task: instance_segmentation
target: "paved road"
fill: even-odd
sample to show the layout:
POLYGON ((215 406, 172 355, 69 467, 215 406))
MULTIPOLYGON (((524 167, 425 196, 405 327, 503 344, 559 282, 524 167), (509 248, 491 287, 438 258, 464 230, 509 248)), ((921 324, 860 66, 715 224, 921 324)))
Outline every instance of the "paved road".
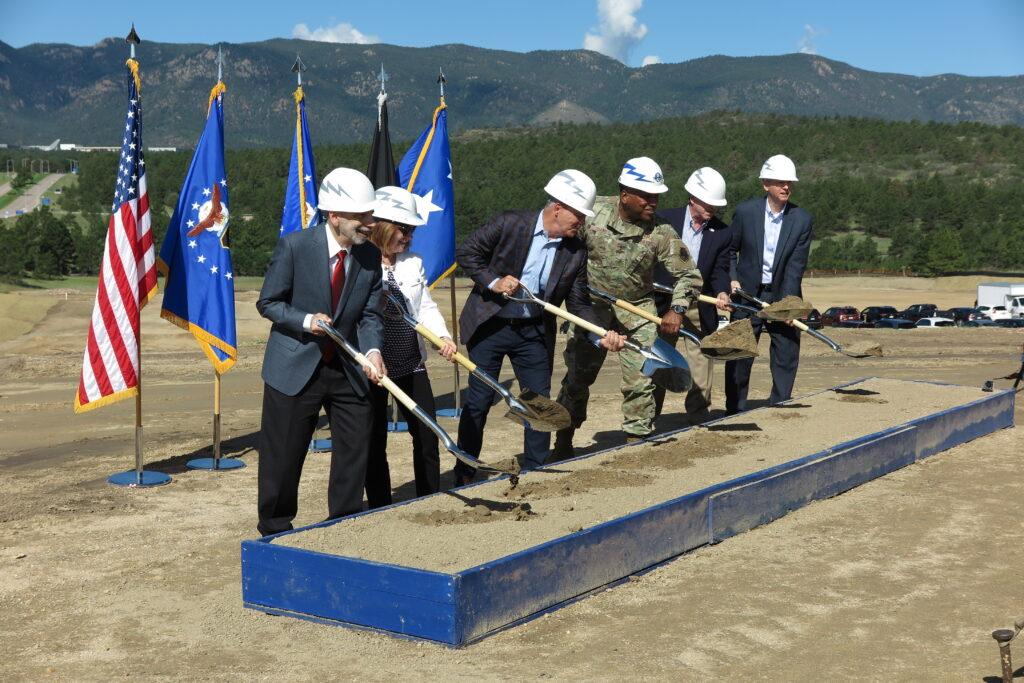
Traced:
POLYGON ((41 196, 61 178, 64 174, 49 174, 40 181, 26 190, 25 194, 18 198, 2 209, 2 217, 8 217, 15 216, 17 211, 20 210, 27 212, 36 208, 39 204, 41 196))

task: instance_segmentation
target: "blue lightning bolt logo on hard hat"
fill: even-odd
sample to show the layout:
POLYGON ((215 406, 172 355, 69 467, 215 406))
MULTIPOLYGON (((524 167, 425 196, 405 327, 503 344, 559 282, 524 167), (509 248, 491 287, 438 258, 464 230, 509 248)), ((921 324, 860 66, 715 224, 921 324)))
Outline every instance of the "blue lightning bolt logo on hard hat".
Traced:
POLYGON ((664 178, 660 166, 649 157, 639 157, 628 160, 624 165, 618 181, 623 186, 653 194, 667 193, 668 189, 664 184, 664 178))

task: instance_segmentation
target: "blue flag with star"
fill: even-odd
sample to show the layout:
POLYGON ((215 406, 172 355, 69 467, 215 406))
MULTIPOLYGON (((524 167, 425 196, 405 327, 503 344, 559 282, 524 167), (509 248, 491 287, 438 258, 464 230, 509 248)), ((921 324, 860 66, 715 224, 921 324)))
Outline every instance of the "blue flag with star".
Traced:
POLYGON ((416 196, 418 214, 428 222, 415 230, 410 249, 422 257, 427 280, 431 287, 455 270, 455 223, 452 169, 447 124, 447 109, 443 102, 434 112, 432 123, 425 130, 404 156, 398 167, 399 184, 416 196))
POLYGON ((296 121, 293 147, 286 188, 284 205, 280 229, 280 236, 312 226, 317 222, 317 189, 318 185, 310 138, 306 119, 304 94, 301 85, 293 94, 296 104, 296 121))
POLYGON ((211 92, 207 120, 179 194, 178 201, 161 247, 158 265, 166 277, 161 317, 191 332, 218 373, 226 372, 236 363, 237 355, 232 259, 227 239, 229 216, 228 185, 224 162, 223 103, 224 83, 218 82, 211 92))

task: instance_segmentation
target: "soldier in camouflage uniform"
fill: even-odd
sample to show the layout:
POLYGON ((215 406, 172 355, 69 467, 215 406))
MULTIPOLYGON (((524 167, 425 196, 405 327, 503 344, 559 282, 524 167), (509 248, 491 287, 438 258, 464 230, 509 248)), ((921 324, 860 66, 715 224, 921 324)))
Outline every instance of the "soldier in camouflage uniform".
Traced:
MULTIPOLYGON (((598 197, 594 206, 595 215, 587 220, 580 234, 588 246, 588 272, 590 283, 656 315, 651 295, 656 263, 660 263, 675 281, 671 309, 663 316, 661 330, 667 334, 677 334, 682 318, 678 311, 685 310, 702 286, 701 276, 679 236, 668 223, 656 218, 655 212, 660 194, 667 191, 660 169, 652 159, 643 157, 627 161, 619 178, 620 190, 618 196, 598 197)), ((592 345, 585 331, 576 328, 569 339, 564 355, 567 370, 557 399, 570 413, 574 426, 557 433, 553 457, 559 459, 572 456, 572 434, 586 419, 589 390, 605 360, 606 351, 592 345)), ((654 385, 641 371, 644 358, 625 349, 620 355, 623 429, 628 438, 642 438, 653 433, 655 414, 654 385)), ((601 326, 624 333, 645 347, 653 344, 660 330, 656 324, 595 298, 592 307, 601 326)))

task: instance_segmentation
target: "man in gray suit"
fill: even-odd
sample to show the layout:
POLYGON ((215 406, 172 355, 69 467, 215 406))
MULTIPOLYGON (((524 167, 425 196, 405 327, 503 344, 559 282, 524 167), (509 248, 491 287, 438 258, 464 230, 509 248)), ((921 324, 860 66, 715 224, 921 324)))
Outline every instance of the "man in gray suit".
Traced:
POLYGON ((376 202, 373 187, 364 175, 352 169, 337 168, 324 178, 319 193, 319 208, 325 220, 320 224, 283 236, 277 243, 257 303, 258 312, 273 323, 265 352, 262 374, 265 385, 259 449, 258 496, 259 530, 264 536, 288 530, 297 512, 299 478, 321 407, 327 412, 333 441, 328 491, 328 519, 360 511, 368 452, 371 409, 368 397, 369 383, 385 373, 381 358, 382 331, 380 251, 367 240, 376 202), (367 356, 375 369, 362 369, 335 345, 315 323, 324 320, 367 356))
MULTIPOLYGON (((784 155, 774 155, 763 164, 760 176, 767 197, 749 200, 737 206, 732 222, 732 240, 733 254, 731 272, 733 290, 739 288, 769 303, 790 296, 802 297, 802 279, 807 262, 812 237, 813 219, 808 212, 789 201, 792 189, 797 180, 794 162, 784 155)), ((766 326, 771 338, 770 365, 773 382, 769 402, 774 405, 791 397, 799 362, 800 333, 791 323, 775 322, 766 323, 755 316, 751 321, 757 339, 766 326)), ((753 358, 726 362, 725 374, 727 415, 746 410, 749 381, 753 358)), ((747 317, 743 312, 733 313, 733 320, 747 317)))

